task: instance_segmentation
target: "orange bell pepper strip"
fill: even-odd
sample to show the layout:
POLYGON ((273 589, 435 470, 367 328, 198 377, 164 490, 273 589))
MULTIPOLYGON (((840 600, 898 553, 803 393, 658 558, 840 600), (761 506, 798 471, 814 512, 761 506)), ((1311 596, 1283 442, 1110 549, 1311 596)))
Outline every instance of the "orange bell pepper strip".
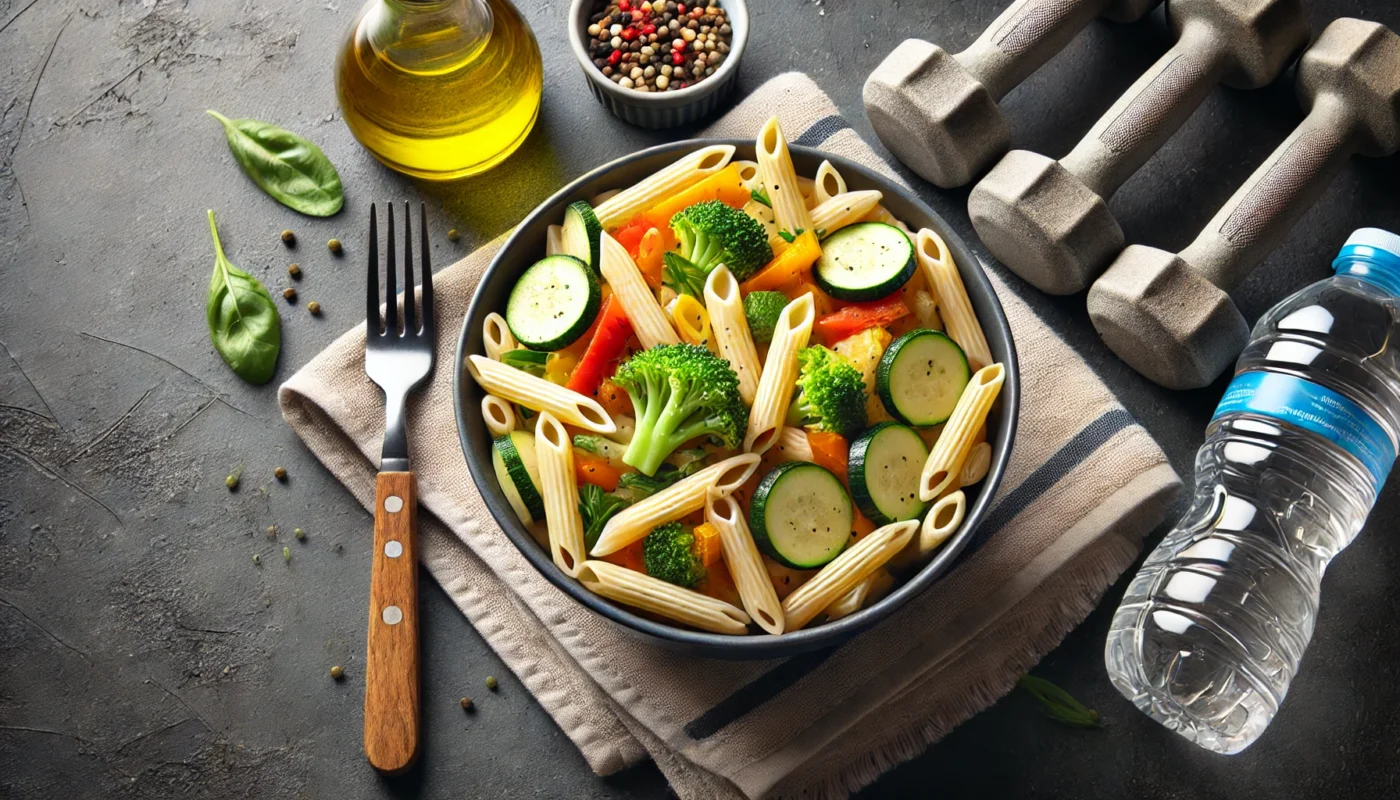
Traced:
POLYGON ((645 574, 646 572, 643 550, 643 538, 613 553, 601 557, 602 560, 645 574))
POLYGON ((847 440, 839 434, 823 431, 807 430, 807 436, 813 455, 813 462, 828 469, 838 477, 844 484, 848 482, 848 454, 849 448, 847 440))
POLYGON ((722 558, 722 549, 719 530, 707 522, 694 527, 693 532, 694 540, 693 551, 704 567, 710 567, 722 558))
POLYGON ((586 396, 593 396, 604 380, 611 377, 632 333, 632 326, 620 302, 614 297, 609 297, 603 304, 599 312, 592 338, 565 385, 570 389, 586 396))
POLYGON ((609 492, 616 490, 620 477, 620 472, 604 459, 593 454, 574 450, 574 462, 576 478, 582 484, 591 484, 609 492))
POLYGON ((754 291, 777 291, 801 282, 806 272, 821 255, 821 247, 814 232, 805 232, 795 238, 793 243, 786 248, 763 268, 743 283, 740 287, 745 294, 754 291))
POLYGON ((833 313, 840 307, 841 303, 818 288, 815 284, 804 281, 784 290, 784 294, 791 300, 797 299, 805 294, 812 294, 815 312, 819 317, 833 313))
POLYGON ((637 265, 649 287, 654 291, 662 287, 664 268, 664 254, 667 249, 667 243, 661 231, 656 226, 647 230, 640 241, 635 259, 637 265))
POLYGON ((751 198, 750 190, 746 186, 740 176, 740 164, 731 163, 723 169, 711 175, 685 190, 666 199, 645 212, 644 218, 651 226, 667 230, 673 216, 691 205, 712 200, 718 200, 734 208, 742 208, 751 198))
POLYGON ((857 541, 877 529, 877 527, 874 522, 867 517, 856 507, 854 514, 852 525, 852 531, 857 541))
POLYGON ((885 326, 911 313, 910 309, 903 301, 902 295, 897 292, 883 299, 862 303, 853 303, 840 310, 817 319, 812 330, 829 346, 869 328, 885 326))
POLYGON ((619 416, 632 416, 635 412, 630 396, 619 386, 607 378, 601 384, 596 393, 596 399, 608 414, 615 419, 619 416))

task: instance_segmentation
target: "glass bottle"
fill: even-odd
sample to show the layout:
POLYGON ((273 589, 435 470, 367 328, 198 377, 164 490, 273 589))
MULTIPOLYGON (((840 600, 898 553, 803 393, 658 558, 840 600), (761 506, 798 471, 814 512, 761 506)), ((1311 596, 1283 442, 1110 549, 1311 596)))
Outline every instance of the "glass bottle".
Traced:
POLYGON ((449 180, 483 172, 502 161, 521 144, 533 126, 540 106, 543 72, 539 48, 531 32, 509 0, 370 0, 359 13, 341 50, 336 66, 337 92, 344 119, 359 142, 386 166, 413 176, 433 180, 449 180))

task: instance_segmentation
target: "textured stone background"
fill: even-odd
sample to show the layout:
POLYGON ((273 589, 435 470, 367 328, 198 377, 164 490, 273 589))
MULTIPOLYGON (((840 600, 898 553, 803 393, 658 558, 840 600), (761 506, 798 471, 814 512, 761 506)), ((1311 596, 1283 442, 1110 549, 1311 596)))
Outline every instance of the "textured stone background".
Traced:
MULTIPOLYGON (((245 387, 219 360, 208 342, 202 307, 212 256, 203 210, 215 208, 233 260, 280 289, 289 257, 275 233, 290 226, 301 236, 302 306, 285 308, 280 381, 360 317, 362 221, 370 199, 425 197, 433 217, 438 265, 499 233, 559 185, 604 160, 677 135, 636 131, 608 117, 587 94, 564 40, 562 0, 521 3, 542 44, 549 78, 541 120, 523 150, 488 176, 448 186, 418 184, 384 170, 357 146, 337 115, 330 64, 357 7, 354 0, 241 0, 237 2, 0 0, 0 482, 0 797, 101 797, 662 796, 665 783, 651 766, 599 780, 431 581, 424 583, 424 754, 414 774, 389 782, 374 775, 359 751, 370 518, 321 469, 279 420, 273 387, 245 387), (207 108, 274 121, 312 136, 336 163, 347 187, 347 209, 329 221, 303 218, 264 197, 239 173, 207 108), (295 555, 288 565, 263 530, 276 523, 295 555), (333 259, 320 243, 335 235, 347 241, 346 260, 333 259), (229 494, 222 478, 241 464, 242 490, 229 494), (456 701, 469 693, 480 711, 464 716, 456 701), (484 691, 486 674, 502 678, 499 695, 484 691), (286 486, 270 478, 279 463, 292 473, 286 486), (344 683, 326 677, 332 663, 347 667, 344 683), (313 298, 327 309, 319 320, 303 310, 313 298), (309 532, 304 544, 289 539, 293 526, 309 532)), ((1106 731, 1067 731, 1040 717, 1026 697, 1012 695, 870 789, 869 794, 1107 797, 1393 796, 1400 741, 1397 617, 1400 546, 1392 535, 1400 494, 1392 485, 1360 540, 1339 559, 1327 580, 1318 633, 1282 714, 1257 746, 1233 760, 1212 756, 1163 731, 1115 694, 1104 675, 1100 649, 1123 585, 1037 669, 1104 713, 1106 731)), ((1005 1, 757 0, 741 90, 785 70, 807 70, 868 139, 859 90, 867 73, 900 40, 914 34, 956 49, 972 41, 1005 1)), ((1130 240, 1179 249, 1300 118, 1289 78, 1258 92, 1219 90, 1111 202, 1130 240)), ((1006 99, 1018 144, 1059 157, 1169 41, 1160 10, 1138 25, 1094 24, 1063 54, 1006 99)), ((1400 159, 1352 163, 1279 250, 1236 295, 1251 320, 1281 295, 1319 278, 1348 231, 1363 224, 1400 228, 1400 159)), ((1171 395, 1146 383, 1099 345, 1079 298, 1031 300, 1121 395, 1186 473, 1220 388, 1171 395)), ((1309 4, 1315 32, 1336 15, 1365 16, 1400 28, 1400 10, 1388 0, 1317 0, 1309 4)), ((964 193, 923 189, 926 199, 969 238, 964 193)))

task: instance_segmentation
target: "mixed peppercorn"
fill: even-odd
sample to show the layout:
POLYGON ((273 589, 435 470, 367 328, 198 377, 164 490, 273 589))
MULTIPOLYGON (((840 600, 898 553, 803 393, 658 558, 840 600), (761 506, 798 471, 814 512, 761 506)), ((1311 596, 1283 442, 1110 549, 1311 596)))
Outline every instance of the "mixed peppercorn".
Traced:
POLYGON ((635 2, 631 0, 603 2, 590 18, 588 51, 590 58, 605 76, 622 87, 642 92, 674 91, 686 88, 715 73, 729 54, 732 41, 732 27, 723 9, 717 5, 693 5, 675 2, 635 2))

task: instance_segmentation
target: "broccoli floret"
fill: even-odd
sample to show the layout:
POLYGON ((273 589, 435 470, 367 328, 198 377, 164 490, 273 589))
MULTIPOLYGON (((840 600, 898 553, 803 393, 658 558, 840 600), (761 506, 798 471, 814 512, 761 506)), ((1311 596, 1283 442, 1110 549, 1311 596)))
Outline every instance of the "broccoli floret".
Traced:
POLYGON ((805 426, 836 433, 849 438, 859 434, 866 426, 867 419, 863 377, 861 372, 844 357, 822 346, 812 346, 798 352, 800 371, 797 381, 797 390, 787 415, 788 425, 805 426))
POLYGON ((748 411, 739 392, 737 376, 730 364, 700 345, 677 344, 656 346, 634 355, 617 370, 613 380, 627 392, 633 404, 636 416, 635 431, 622 460, 648 476, 655 476, 663 461, 686 442, 701 436, 714 436, 727 448, 737 448, 747 427, 748 411))
MULTIPOLYGON (((682 479, 700 470, 704 466, 700 459, 694 459, 679 467, 667 461, 661 464, 654 476, 648 476, 638 472, 626 472, 619 477, 617 494, 633 503, 638 502, 672 485, 682 479)), ((677 453, 689 453, 693 451, 683 450, 677 453)))
POLYGON ((502 353, 500 357, 501 362, 507 365, 521 370, 538 377, 544 376, 548 352, 533 351, 522 348, 518 348, 502 353))
POLYGON ((591 550, 596 543, 604 527, 610 518, 629 505, 627 501, 605 491, 593 484, 584 484, 579 491, 579 509, 585 528, 585 550, 591 550))
POLYGON ((718 200, 712 200, 689 206, 672 217, 670 225, 679 242, 679 256, 693 265, 703 278, 719 264, 724 263, 739 281, 745 280, 774 257, 764 225, 742 211, 731 207, 718 200))
POLYGON ((643 558, 647 573, 651 576, 676 585, 688 588, 692 587, 705 577, 707 571, 694 551, 695 538, 691 528, 678 522, 669 522, 653 528, 643 541, 643 558))
POLYGON ((756 343, 770 343, 775 328, 782 311, 790 301, 782 292, 770 291, 753 291, 744 296, 743 303, 746 318, 753 338, 756 343))

